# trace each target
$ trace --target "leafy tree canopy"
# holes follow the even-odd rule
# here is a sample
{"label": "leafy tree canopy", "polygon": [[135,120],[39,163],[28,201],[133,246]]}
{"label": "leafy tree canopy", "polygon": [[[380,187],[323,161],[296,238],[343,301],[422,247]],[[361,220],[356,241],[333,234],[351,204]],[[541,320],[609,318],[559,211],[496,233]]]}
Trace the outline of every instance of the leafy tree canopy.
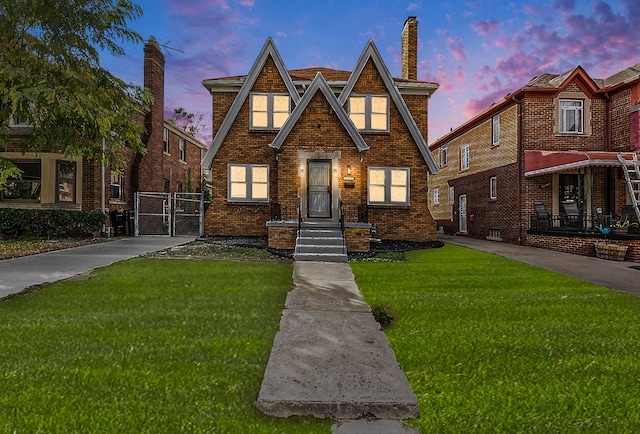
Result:
{"label": "leafy tree canopy", "polygon": [[[0,145],[9,141],[8,119],[19,119],[33,126],[33,132],[23,145],[23,151],[40,151],[47,143],[54,143],[63,148],[66,155],[100,159],[116,167],[122,162],[122,151],[127,148],[140,152],[144,151],[142,113],[153,102],[149,91],[127,83],[100,67],[99,57],[100,49],[116,56],[125,54],[121,44],[128,42],[142,42],[141,36],[128,27],[128,22],[142,16],[142,9],[130,0],[0,0],[0,122]],[[103,153],[103,137],[107,143]]]}
{"label": "leafy tree canopy", "polygon": [[193,137],[194,137],[202,130],[203,114],[201,113],[196,114],[194,113],[188,112],[182,107],[178,107],[173,110],[173,118],[172,120],[174,124],[182,129],[187,133]]}

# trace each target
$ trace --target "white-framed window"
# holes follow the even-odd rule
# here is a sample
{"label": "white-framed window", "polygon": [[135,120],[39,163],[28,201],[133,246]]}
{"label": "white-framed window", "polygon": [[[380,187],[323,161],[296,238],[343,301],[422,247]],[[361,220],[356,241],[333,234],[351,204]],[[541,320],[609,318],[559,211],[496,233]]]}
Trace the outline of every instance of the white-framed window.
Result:
{"label": "white-framed window", "polygon": [[110,179],[110,198],[117,200],[124,200],[124,179],[123,175],[115,172],[111,172]]}
{"label": "white-framed window", "polygon": [[185,140],[184,138],[180,138],[179,141],[179,160],[182,162],[186,162],[186,147]]}
{"label": "white-framed window", "polygon": [[439,188],[434,188],[433,191],[433,204],[438,204],[440,203],[439,192]]}
{"label": "white-framed window", "polygon": [[499,144],[500,140],[500,114],[497,114],[493,116],[492,121],[492,145],[496,145]]}
{"label": "white-framed window", "polygon": [[269,165],[236,164],[228,164],[228,201],[251,201],[266,202],[269,198]]}
{"label": "white-framed window", "polygon": [[584,101],[572,99],[559,99],[559,133],[574,133],[579,134],[583,133],[583,107]]}
{"label": "white-framed window", "polygon": [[450,204],[454,204],[455,202],[455,190],[453,186],[450,186],[449,189],[449,200]]}
{"label": "white-framed window", "polygon": [[163,152],[167,153],[168,154],[170,153],[169,142],[169,130],[166,128],[164,128],[163,131]]}
{"label": "white-framed window", "polygon": [[470,165],[469,145],[463,145],[460,149],[460,169],[463,170],[468,170]]}
{"label": "white-framed window", "polygon": [[448,144],[445,144],[440,147],[439,156],[440,167],[444,167],[447,166],[448,162]]}
{"label": "white-framed window", "polygon": [[386,95],[355,95],[349,97],[349,115],[353,123],[359,130],[368,131],[389,131],[389,97]]}
{"label": "white-framed window", "polygon": [[251,94],[250,103],[250,125],[252,129],[280,129],[290,115],[290,97],[286,94],[262,93]]}
{"label": "white-framed window", "polygon": [[496,199],[497,197],[497,177],[495,176],[491,176],[493,177],[490,177],[489,189],[490,193],[490,199]]}
{"label": "white-framed window", "polygon": [[404,206],[409,205],[409,168],[399,167],[370,167],[368,170],[368,203],[372,205],[397,205]]}

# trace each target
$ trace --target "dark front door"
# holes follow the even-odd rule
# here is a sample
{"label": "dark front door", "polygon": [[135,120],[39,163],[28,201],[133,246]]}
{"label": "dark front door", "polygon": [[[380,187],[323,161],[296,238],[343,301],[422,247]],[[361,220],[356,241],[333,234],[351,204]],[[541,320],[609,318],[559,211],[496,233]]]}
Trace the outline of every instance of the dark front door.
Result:
{"label": "dark front door", "polygon": [[313,218],[331,218],[331,162],[322,160],[320,161],[308,161],[308,217]]}

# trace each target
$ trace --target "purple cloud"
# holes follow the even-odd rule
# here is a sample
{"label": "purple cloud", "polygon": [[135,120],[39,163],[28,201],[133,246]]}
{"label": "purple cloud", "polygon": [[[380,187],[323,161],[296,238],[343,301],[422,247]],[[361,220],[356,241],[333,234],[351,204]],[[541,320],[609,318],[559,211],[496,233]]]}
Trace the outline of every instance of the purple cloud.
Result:
{"label": "purple cloud", "polygon": [[493,34],[501,25],[493,19],[488,19],[488,20],[476,22],[471,25],[472,29],[476,31],[479,35],[484,36]]}

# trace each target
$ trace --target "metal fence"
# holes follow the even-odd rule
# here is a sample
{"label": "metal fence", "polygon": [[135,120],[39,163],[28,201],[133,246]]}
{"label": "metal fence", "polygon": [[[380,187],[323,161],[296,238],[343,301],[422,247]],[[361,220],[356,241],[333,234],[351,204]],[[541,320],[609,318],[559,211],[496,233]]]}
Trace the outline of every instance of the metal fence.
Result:
{"label": "metal fence", "polygon": [[170,236],[181,235],[187,235],[200,236],[204,234],[204,215],[208,202],[204,201],[202,193],[175,193],[172,200],[171,193],[147,192],[137,192],[135,196],[135,235],[166,235]]}
{"label": "metal fence", "polygon": [[173,211],[173,235],[187,235],[200,236],[204,234],[204,215],[206,203],[204,201],[202,193],[186,193],[175,193]]}

